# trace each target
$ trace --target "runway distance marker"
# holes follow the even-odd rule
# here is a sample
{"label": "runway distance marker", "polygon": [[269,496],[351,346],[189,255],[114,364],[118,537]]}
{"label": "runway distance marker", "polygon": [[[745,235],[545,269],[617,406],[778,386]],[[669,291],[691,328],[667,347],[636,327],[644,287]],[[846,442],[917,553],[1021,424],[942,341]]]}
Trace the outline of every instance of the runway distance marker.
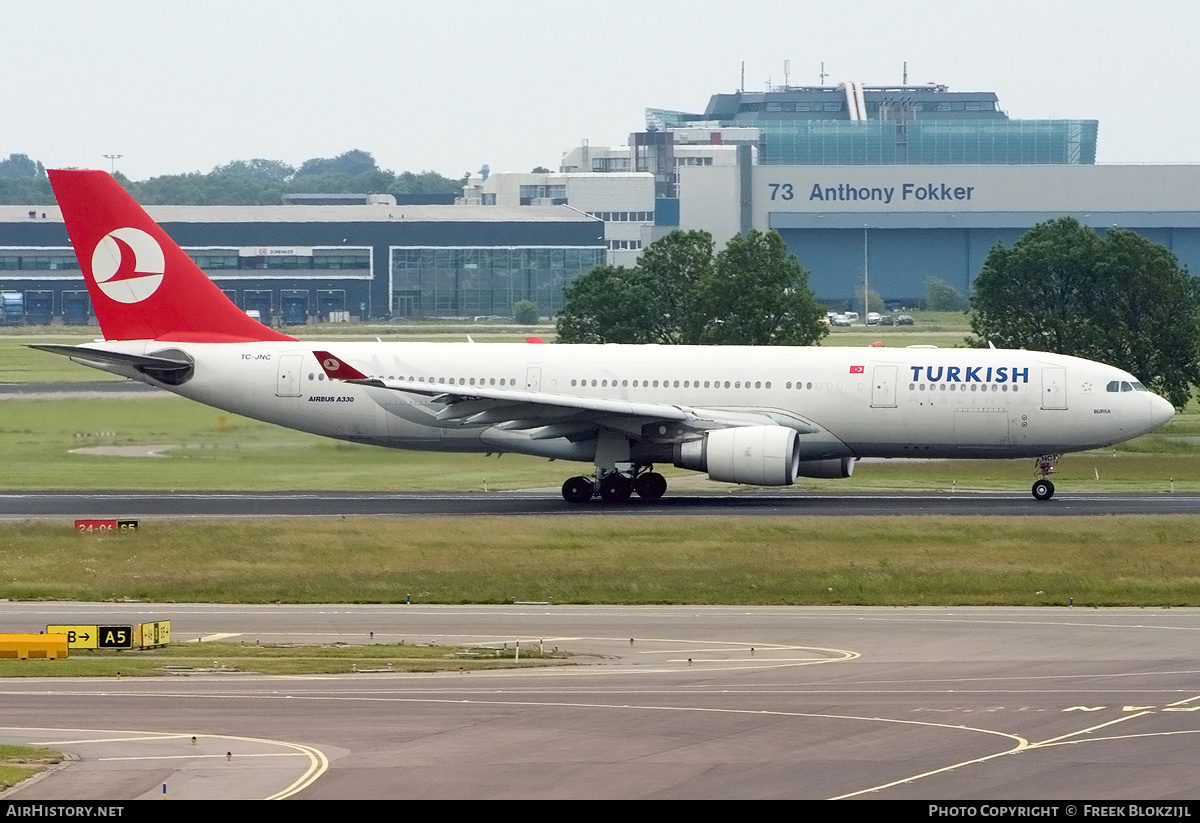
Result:
{"label": "runway distance marker", "polygon": [[76,519],[75,524],[75,531],[82,533],[94,533],[125,532],[138,531],[139,521],[135,519]]}

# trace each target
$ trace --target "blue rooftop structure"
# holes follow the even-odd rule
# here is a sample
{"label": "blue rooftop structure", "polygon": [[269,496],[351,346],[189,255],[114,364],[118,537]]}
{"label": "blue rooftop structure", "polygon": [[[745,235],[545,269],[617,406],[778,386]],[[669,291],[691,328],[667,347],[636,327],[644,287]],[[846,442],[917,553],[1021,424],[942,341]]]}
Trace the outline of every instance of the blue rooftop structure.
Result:
{"label": "blue rooftop structure", "polygon": [[835,86],[778,87],[764,92],[739,92],[713,95],[704,113],[646,109],[647,129],[653,131],[694,127],[749,127],[759,129],[758,164],[773,165],[1095,164],[1098,125],[1096,120],[1013,120],[1001,109],[995,92],[954,92],[944,85],[867,86],[856,81]]}

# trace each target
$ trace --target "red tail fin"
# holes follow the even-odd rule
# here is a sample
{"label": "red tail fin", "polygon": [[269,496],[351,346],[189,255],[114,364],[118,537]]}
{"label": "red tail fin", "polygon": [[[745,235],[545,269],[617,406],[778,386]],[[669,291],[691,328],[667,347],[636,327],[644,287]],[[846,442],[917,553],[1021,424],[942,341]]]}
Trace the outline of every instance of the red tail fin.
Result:
{"label": "red tail fin", "polygon": [[105,338],[111,340],[152,339],[185,342],[238,342],[294,339],[262,325],[237,308],[107,172],[88,170],[53,170],[48,172]]}

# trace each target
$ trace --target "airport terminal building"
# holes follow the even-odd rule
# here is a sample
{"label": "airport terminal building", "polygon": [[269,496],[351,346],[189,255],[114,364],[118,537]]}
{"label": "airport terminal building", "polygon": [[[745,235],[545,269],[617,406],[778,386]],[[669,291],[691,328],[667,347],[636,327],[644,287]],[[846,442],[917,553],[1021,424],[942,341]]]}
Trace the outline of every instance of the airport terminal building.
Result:
{"label": "airport terminal building", "polygon": [[[1009,117],[993,92],[957,92],[940,85],[869,86],[854,82],[831,86],[791,87],[713,95],[702,113],[647,108],[645,130],[630,134],[627,146],[582,145],[564,153],[558,172],[478,174],[469,178],[456,205],[398,205],[381,197],[309,196],[281,206],[158,206],[147,210],[239,306],[285,326],[336,319],[509,317],[517,300],[534,300],[545,317],[561,309],[565,284],[598,264],[634,266],[645,246],[674,229],[709,231],[719,246],[747,230],[777,230],[809,274],[812,291],[830,308],[852,308],[864,281],[888,302],[915,307],[925,298],[927,277],[938,277],[966,294],[994,244],[1010,245],[1036,223],[1068,216],[1096,229],[1128,228],[1168,248],[1193,273],[1200,272],[1200,165],[1096,165],[1096,120],[1022,120]],[[88,323],[92,310],[57,208],[0,207],[0,310],[31,323]]]}
{"label": "airport terminal building", "polygon": [[646,131],[630,134],[629,145],[616,150],[581,147],[564,155],[564,168],[590,165],[597,173],[612,168],[653,174],[656,188],[655,236],[673,228],[709,230],[719,246],[739,232],[777,230],[807,271],[816,297],[831,308],[852,307],[864,280],[887,301],[912,306],[924,300],[926,278],[939,277],[966,294],[992,245],[1010,245],[1036,223],[1069,216],[1099,231],[1125,227],[1169,248],[1192,273],[1200,272],[1200,165],[1096,165],[1097,120],[1023,120],[1009,117],[993,92],[956,92],[943,85],[868,86],[854,81],[834,86],[776,87],[763,92],[715,93],[702,113],[647,108]]}

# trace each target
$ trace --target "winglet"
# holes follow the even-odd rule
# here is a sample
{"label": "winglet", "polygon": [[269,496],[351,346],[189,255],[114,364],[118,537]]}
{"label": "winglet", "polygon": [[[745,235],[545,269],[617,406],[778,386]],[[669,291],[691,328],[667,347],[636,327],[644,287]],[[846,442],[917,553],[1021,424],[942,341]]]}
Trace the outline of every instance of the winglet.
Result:
{"label": "winglet", "polygon": [[366,380],[367,376],[330,353],[325,351],[313,351],[314,354],[326,375],[329,379],[348,380]]}

